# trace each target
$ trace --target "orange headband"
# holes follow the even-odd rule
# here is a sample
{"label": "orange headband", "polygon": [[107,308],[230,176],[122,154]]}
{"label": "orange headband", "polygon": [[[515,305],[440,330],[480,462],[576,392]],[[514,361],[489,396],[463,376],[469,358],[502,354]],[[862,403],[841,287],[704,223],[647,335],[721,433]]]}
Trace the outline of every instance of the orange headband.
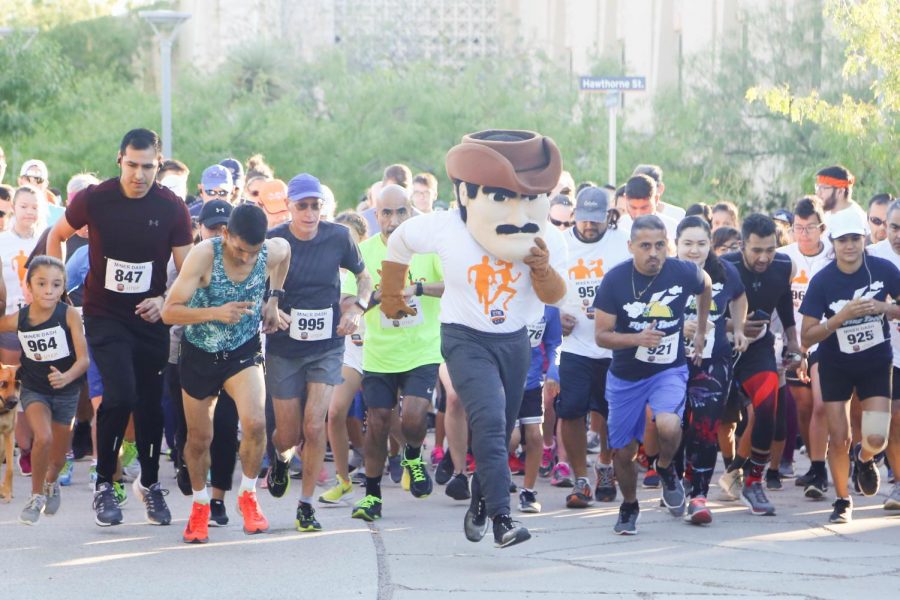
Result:
{"label": "orange headband", "polygon": [[848,180],[845,180],[823,175],[819,175],[817,178],[817,183],[819,184],[832,186],[836,188],[848,188],[855,182],[854,178],[851,174]]}

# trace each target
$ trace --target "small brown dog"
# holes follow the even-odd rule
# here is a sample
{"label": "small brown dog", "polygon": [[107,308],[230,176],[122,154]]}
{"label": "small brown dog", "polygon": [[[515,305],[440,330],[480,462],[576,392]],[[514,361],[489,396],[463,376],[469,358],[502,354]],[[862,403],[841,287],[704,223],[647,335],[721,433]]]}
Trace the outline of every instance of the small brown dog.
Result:
{"label": "small brown dog", "polygon": [[0,365],[0,470],[4,461],[6,462],[6,472],[0,485],[0,501],[8,503],[12,500],[12,487],[14,467],[14,436],[17,407],[19,400],[19,383],[16,379],[17,366]]}

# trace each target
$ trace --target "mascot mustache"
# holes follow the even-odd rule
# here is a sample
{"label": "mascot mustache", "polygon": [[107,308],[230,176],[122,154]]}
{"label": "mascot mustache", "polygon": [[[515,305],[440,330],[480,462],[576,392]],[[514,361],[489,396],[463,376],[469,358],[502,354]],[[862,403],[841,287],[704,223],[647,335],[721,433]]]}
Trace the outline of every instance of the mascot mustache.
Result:
{"label": "mascot mustache", "polygon": [[509,235],[518,233],[535,234],[540,232],[540,229],[538,225],[533,223],[528,223],[521,227],[513,225],[507,224],[498,225],[496,228],[496,233],[500,235]]}

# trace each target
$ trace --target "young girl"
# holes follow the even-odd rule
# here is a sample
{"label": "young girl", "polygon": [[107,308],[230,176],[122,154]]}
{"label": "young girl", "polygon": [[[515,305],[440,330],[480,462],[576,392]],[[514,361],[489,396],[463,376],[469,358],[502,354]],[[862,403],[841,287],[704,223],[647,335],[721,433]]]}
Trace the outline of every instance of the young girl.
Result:
{"label": "young girl", "polygon": [[65,266],[57,259],[45,255],[34,258],[27,271],[25,282],[33,301],[18,312],[0,318],[0,332],[16,332],[23,349],[19,374],[22,384],[20,399],[27,420],[34,434],[32,453],[32,495],[18,519],[24,524],[36,524],[42,512],[49,515],[56,514],[60,504],[60,487],[57,479],[69,448],[82,379],[89,365],[87,345],[79,312],[60,300],[66,288]]}

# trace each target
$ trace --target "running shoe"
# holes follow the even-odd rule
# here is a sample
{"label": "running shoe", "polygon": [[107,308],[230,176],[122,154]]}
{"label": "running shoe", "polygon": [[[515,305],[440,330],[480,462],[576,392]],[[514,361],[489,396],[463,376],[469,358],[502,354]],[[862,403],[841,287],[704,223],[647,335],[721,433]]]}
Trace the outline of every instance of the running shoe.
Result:
{"label": "running shoe", "polygon": [[630,503],[623,502],[620,507],[618,519],[614,527],[614,532],[620,535],[637,535],[637,529],[636,525],[639,519],[640,509],[637,501]]}
{"label": "running shoe", "polygon": [[446,495],[456,500],[467,500],[471,498],[471,494],[469,488],[469,481],[467,475],[463,473],[457,473],[447,484],[445,491]]}
{"label": "running shoe", "polygon": [[63,486],[67,486],[71,485],[72,477],[74,470],[74,457],[70,451],[66,456],[65,462],[59,473],[57,481]]}
{"label": "running shoe", "polygon": [[766,489],[769,491],[781,491],[783,488],[780,472],[778,470],[768,469],[766,471]]}
{"label": "running shoe", "polygon": [[388,457],[387,471],[391,479],[395,483],[400,483],[403,471],[402,460],[399,454]]}
{"label": "running shoe", "polygon": [[435,482],[442,486],[447,483],[453,475],[454,466],[453,464],[451,455],[449,449],[442,457],[435,469]]}
{"label": "running shoe", "polygon": [[814,470],[811,466],[810,469],[806,473],[795,478],[795,486],[800,487],[807,487],[814,479],[816,475]]}
{"label": "running shoe", "polygon": [[687,510],[683,517],[686,522],[697,525],[708,524],[712,522],[712,516],[711,512],[707,506],[706,498],[699,496],[691,499],[688,505]]}
{"label": "running shoe", "polygon": [[335,475],[338,483],[319,496],[318,500],[320,504],[330,506],[345,505],[347,500],[353,497],[353,485],[350,480],[343,479],[340,475]]}
{"label": "running shoe", "polygon": [[884,510],[889,510],[891,511],[900,510],[900,483],[894,483],[891,493],[885,501],[883,506]]}
{"label": "running shoe", "polygon": [[425,463],[420,456],[414,459],[407,459],[404,451],[404,457],[400,464],[407,473],[410,480],[409,485],[409,490],[413,497],[420,498],[424,498],[430,495],[433,490],[433,484]]}
{"label": "running shoe", "polygon": [[650,469],[649,460],[647,456],[643,445],[639,445],[638,451],[635,462],[636,462],[638,468],[641,472],[645,472]]}
{"label": "running shoe", "polygon": [[742,502],[749,508],[751,513],[755,516],[775,516],[775,507],[768,499],[762,487],[761,482],[757,481],[743,487],[742,494]]}
{"label": "running shoe", "polygon": [[592,497],[591,487],[589,481],[586,477],[578,477],[575,482],[572,491],[566,497],[566,507],[574,509],[577,508],[586,508],[590,506]]}
{"label": "running shoe", "polygon": [[597,483],[594,492],[594,498],[599,502],[612,502],[616,499],[617,491],[614,473],[614,467],[611,465],[605,465],[598,462],[594,466]]}
{"label": "running shoe", "polygon": [[[323,464],[318,475],[317,480],[317,485],[322,486],[326,485],[330,479],[330,475],[327,467]],[[302,479],[302,474],[300,478]]]}
{"label": "running shoe", "polygon": [[288,474],[289,478],[296,479],[302,479],[303,471],[303,464],[301,458],[295,453],[289,462],[288,470]]}
{"label": "running shoe", "polygon": [[32,494],[28,502],[19,516],[19,522],[26,525],[35,525],[39,520],[41,514],[45,508],[46,500],[45,496],[38,494]]}
{"label": "running shoe", "polygon": [[551,485],[555,487],[573,487],[574,483],[570,466],[564,462],[558,462],[553,468],[551,475]]}
{"label": "running shoe", "polygon": [[512,475],[524,475],[525,469],[525,465],[522,459],[514,453],[510,453],[508,457],[508,464],[510,471]]}
{"label": "running shoe", "polygon": [[523,526],[520,522],[512,520],[509,514],[499,515],[493,519],[493,531],[495,543],[495,547],[504,548],[524,542],[530,539],[531,535],[527,528]]}
{"label": "running shoe", "polygon": [[662,484],[662,493],[661,498],[663,503],[672,515],[680,517],[684,514],[686,497],[682,481],[678,476],[672,463],[668,467],[659,471],[660,477]]}
{"label": "running shoe", "polygon": [[833,511],[829,518],[829,522],[835,524],[842,524],[852,522],[852,499],[848,498],[848,499],[837,498],[832,505],[833,507]]}
{"label": "running shoe", "polygon": [[[515,494],[518,492],[518,488],[515,482],[513,482],[510,478],[510,482],[509,486],[508,491],[511,494]],[[512,474],[510,474],[511,478]]]}
{"label": "running shoe", "polygon": [[270,464],[270,459],[268,453],[264,453],[260,467],[260,470],[258,475],[258,479],[265,479],[267,475]]}
{"label": "running shoe", "polygon": [[361,468],[364,462],[364,456],[360,451],[355,448],[352,448],[348,463],[348,470],[353,471]]}
{"label": "running shoe", "polygon": [[96,488],[97,476],[97,466],[95,461],[89,466],[89,482],[92,489]]}
{"label": "running shoe", "polygon": [[20,450],[19,458],[18,463],[20,474],[25,477],[30,477],[32,473],[31,456],[31,450]]}
{"label": "running shoe", "polygon": [[474,473],[476,469],[476,462],[474,456],[471,451],[468,451],[466,457],[466,472],[470,475]]}
{"label": "running shoe", "polygon": [[491,525],[488,519],[485,500],[481,494],[478,475],[473,475],[471,485],[471,490],[472,496],[469,507],[464,517],[464,532],[467,539],[472,542],[477,542],[481,541],[488,531]]}
{"label": "running shoe", "polygon": [[94,492],[93,507],[95,511],[95,523],[102,527],[116,525],[122,523],[122,512],[116,500],[112,484],[108,483],[103,483],[98,485],[96,491]]}
{"label": "running shoe", "polygon": [[322,527],[315,517],[315,511],[311,504],[300,501],[297,508],[295,524],[298,531],[303,532],[308,532],[321,531]]}
{"label": "running shoe", "polygon": [[44,509],[44,514],[50,516],[55,515],[59,509],[61,502],[60,485],[59,481],[51,483],[45,482],[43,489],[43,495],[46,499],[46,503]]}
{"label": "running shoe", "polygon": [[144,502],[147,522],[151,524],[164,526],[171,524],[171,514],[164,497],[169,494],[169,490],[161,488],[160,482],[153,483],[149,488],[144,488],[141,484],[138,478],[133,484],[132,488],[138,498]]}
{"label": "running shoe", "polygon": [[549,477],[554,466],[556,445],[554,441],[554,444],[550,446],[543,446],[541,463],[540,464],[538,473],[541,478],[545,478]]}
{"label": "running shoe", "polygon": [[210,513],[210,504],[203,504],[193,501],[190,515],[183,534],[183,541],[186,543],[195,543],[202,544],[208,542],[208,528]]}
{"label": "running shoe", "polygon": [[659,474],[656,469],[652,468],[648,468],[644,476],[642,483],[642,487],[648,489],[656,489],[660,487],[660,478]]}
{"label": "running shoe", "polygon": [[209,523],[210,526],[225,526],[229,523],[229,519],[224,501],[216,499],[211,499],[209,504],[210,508]]}
{"label": "running shoe", "polygon": [[878,491],[880,483],[880,473],[876,465],[874,459],[864,462],[859,459],[859,450],[857,449],[855,457],[854,482],[856,483],[859,490],[864,496],[874,496]]}
{"label": "running shoe", "polygon": [[828,488],[827,479],[823,476],[813,474],[804,490],[804,495],[806,498],[818,500],[824,498]]}
{"label": "running shoe", "polygon": [[382,516],[382,499],[373,495],[367,495],[355,504],[351,514],[351,518],[361,519],[370,522],[380,519]]}
{"label": "running shoe", "polygon": [[732,471],[727,471],[719,478],[718,483],[720,490],[719,499],[723,501],[737,501],[742,493],[743,483],[743,475],[740,469]]}
{"label": "running shoe", "polygon": [[366,486],[366,476],[364,468],[360,468],[355,471],[351,477],[351,482],[358,485],[362,486]]}
{"label": "running shoe", "polygon": [[432,468],[436,468],[443,458],[445,453],[443,447],[436,447],[432,449],[430,454],[431,464]]}
{"label": "running shoe", "polygon": [[290,486],[289,468],[290,466],[289,462],[281,461],[276,457],[272,465],[269,469],[266,477],[266,481],[269,493],[276,498],[282,498],[288,490]]}
{"label": "running shoe", "polygon": [[519,492],[519,510],[524,513],[541,513],[542,505],[536,500],[537,492],[525,489]]}
{"label": "running shoe", "polygon": [[188,469],[186,465],[181,465],[176,471],[176,484],[181,493],[186,496],[192,495],[193,491]]}
{"label": "running shoe", "polygon": [[259,505],[256,493],[249,490],[243,490],[238,497],[238,513],[243,517],[243,529],[244,533],[250,535],[260,533],[264,533],[269,529],[269,524],[266,518],[262,513]]}
{"label": "running shoe", "polygon": [[126,440],[122,442],[121,453],[121,461],[123,474],[132,480],[136,478],[140,475],[140,464],[138,460],[138,452],[135,442],[130,442]]}
{"label": "running shoe", "polygon": [[795,473],[793,463],[789,461],[783,460],[782,461],[779,467],[779,472],[783,479],[791,479],[796,477]]}
{"label": "running shoe", "polygon": [[112,484],[115,498],[117,503],[120,508],[124,507],[127,503],[128,499],[126,486],[123,481],[116,481]]}
{"label": "running shoe", "polygon": [[599,452],[601,444],[601,438],[599,433],[592,431],[588,431],[586,435],[586,450],[587,454],[595,454]]}

